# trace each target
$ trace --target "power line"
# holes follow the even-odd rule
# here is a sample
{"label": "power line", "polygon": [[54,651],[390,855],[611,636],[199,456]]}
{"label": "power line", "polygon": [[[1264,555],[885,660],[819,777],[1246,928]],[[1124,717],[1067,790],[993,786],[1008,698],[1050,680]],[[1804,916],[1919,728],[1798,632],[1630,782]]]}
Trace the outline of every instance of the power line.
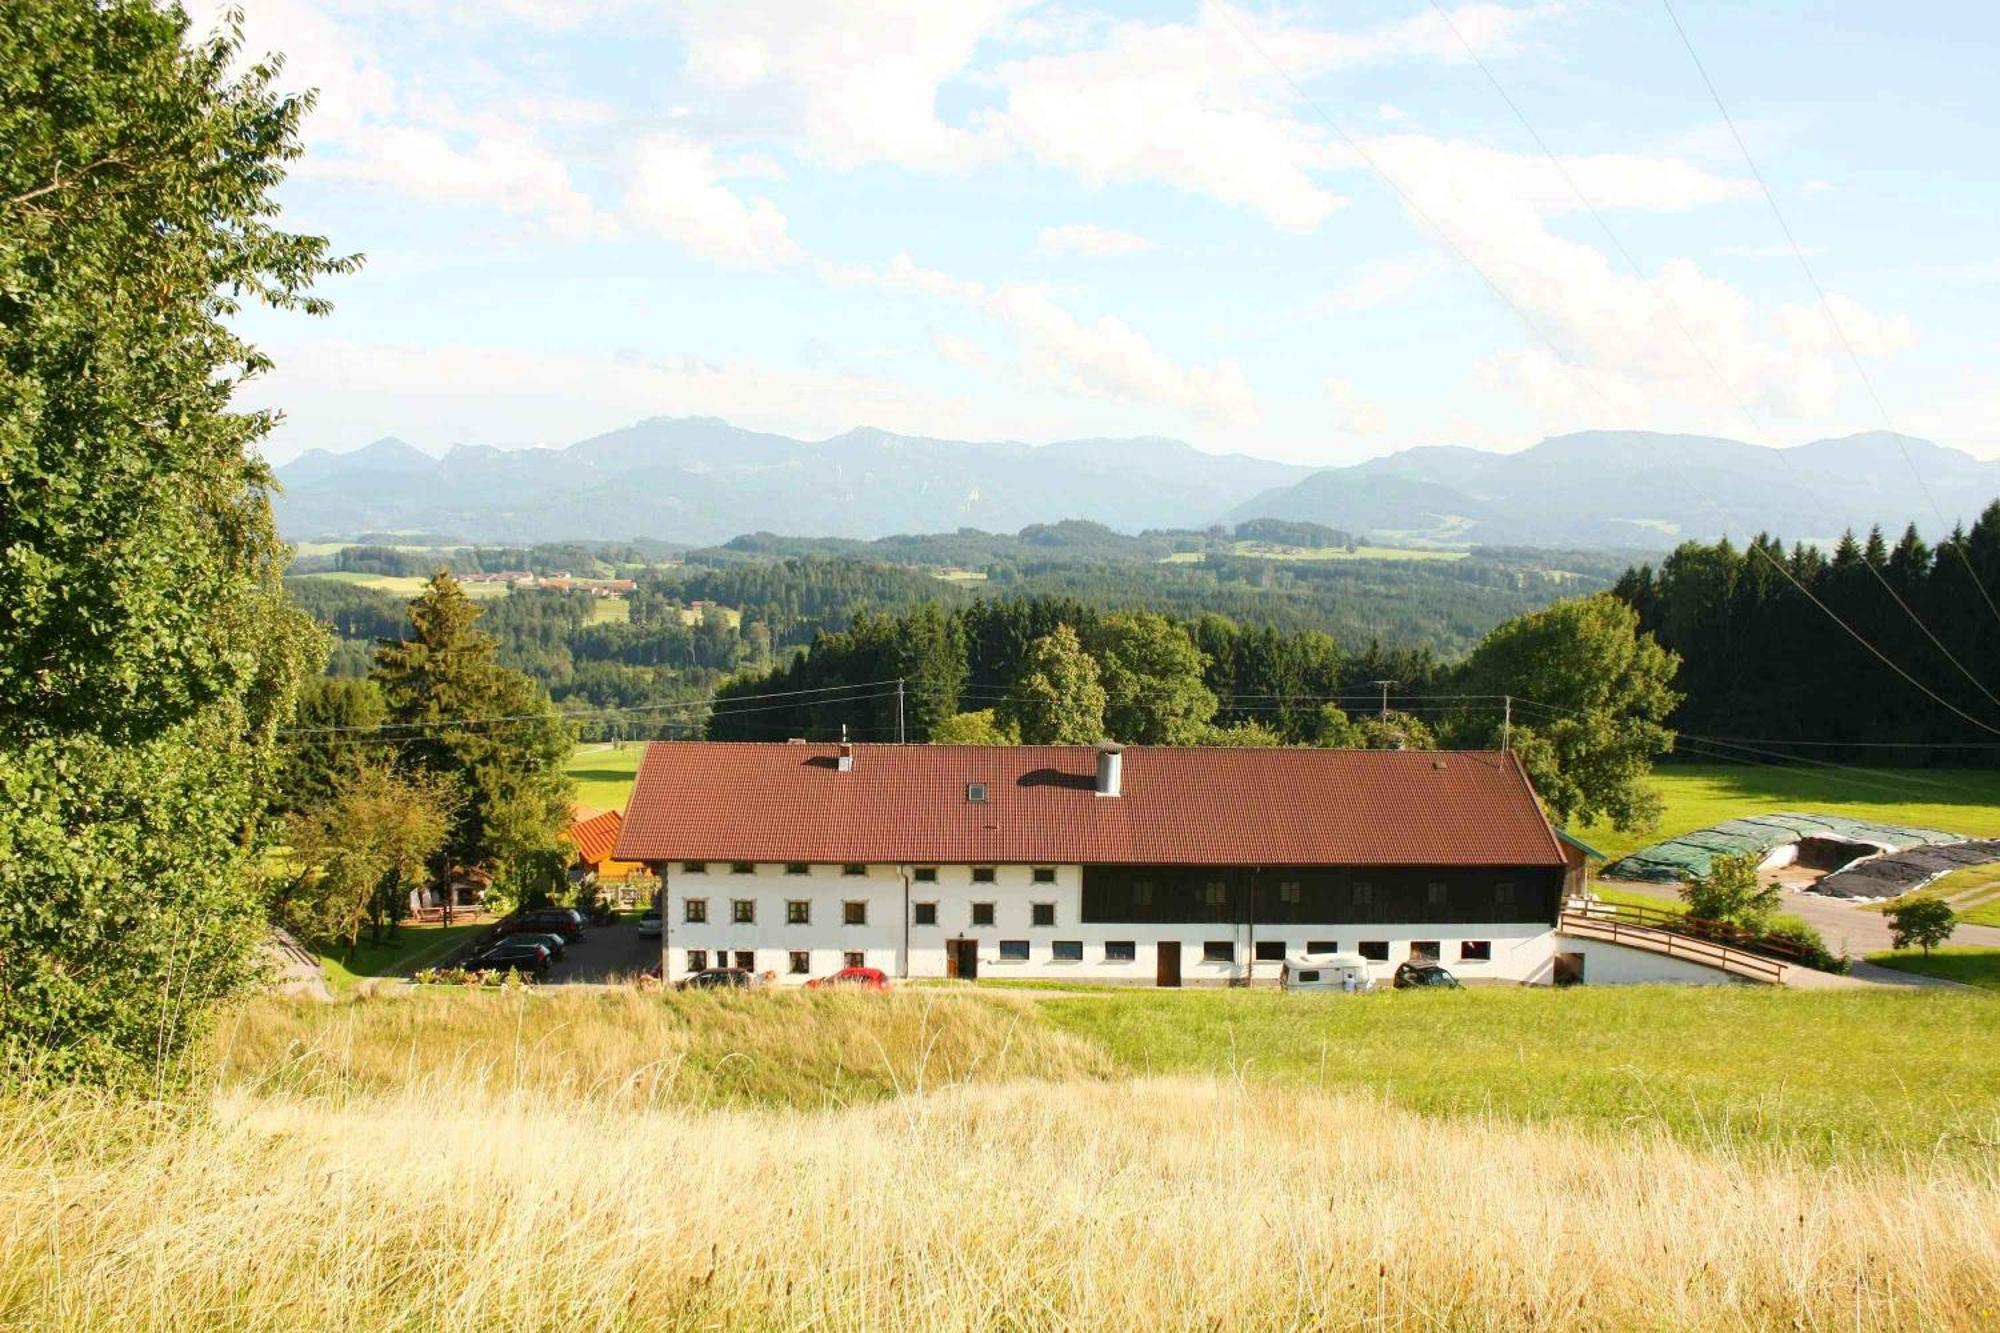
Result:
{"label": "power line", "polygon": [[[1671,0],[1662,0],[1663,7],[1759,188],[1787,244],[1815,294],[1827,324],[1841,344],[1873,404],[1895,441],[1902,457],[1942,526],[1947,521],[1926,480],[1916,465],[1815,272],[1742,135],[1698,53]],[[2000,621],[2000,611],[1960,543],[1954,543],[1968,572],[1996,621]]]}
{"label": "power line", "polygon": [[[1463,34],[1439,0],[1430,0],[1431,7],[1457,40],[1470,58],[1567,185],[1571,192],[1590,215],[1610,243],[1641,283],[1650,288],[1654,285],[1641,266],[1560,158],[1543,138],[1518,104]],[[1682,317],[1677,305],[1662,285],[1657,293],[1660,304],[1690,349],[1742,414],[1753,430],[1775,454],[1792,479],[1804,489],[1819,509],[1832,521],[1836,518],[1832,510],[1793,465],[1783,449],[1772,446],[1770,435],[1753,409],[1724,374]],[[2000,708],[2000,697],[1961,662],[1953,652],[1896,590],[1878,568],[1871,562],[1863,560],[1880,586],[1948,661],[1996,706]],[[1754,175],[1757,171],[1745,147],[1744,155]],[[1968,572],[1973,572],[1968,558],[1961,549],[1961,557],[1966,560]],[[1903,450],[1906,463],[1910,461],[1898,435],[1898,447]],[[1937,515],[1941,524],[1945,521],[1940,509]],[[1776,201],[1771,199],[1771,207],[1776,211]],[[1765,188],[1766,197],[1770,200],[1770,191]],[[1937,510],[1934,498],[1931,506]],[[1669,15],[1673,10],[1668,2]],[[1826,300],[1821,292],[1822,305]],[[1759,185],[1764,184],[1759,174]],[[1787,240],[1791,234],[1787,228]],[[1917,481],[1922,485],[1920,474]],[[1926,497],[1930,498],[1927,486]],[[1799,260],[1804,263],[1802,253]],[[1831,319],[1829,306],[1827,312]]]}

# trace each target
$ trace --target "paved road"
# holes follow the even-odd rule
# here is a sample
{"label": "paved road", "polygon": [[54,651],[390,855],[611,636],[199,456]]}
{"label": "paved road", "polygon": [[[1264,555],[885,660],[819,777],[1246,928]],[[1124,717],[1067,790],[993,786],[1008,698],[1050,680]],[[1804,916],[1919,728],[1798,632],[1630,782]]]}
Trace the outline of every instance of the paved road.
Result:
{"label": "paved road", "polygon": [[657,938],[641,939],[633,921],[627,920],[611,925],[590,927],[580,941],[571,944],[542,980],[546,984],[586,983],[599,984],[630,979],[661,961],[661,941]]}
{"label": "paved road", "polygon": [[[1847,901],[1785,888],[1783,910],[1807,921],[1820,931],[1829,950],[1838,956],[1844,949],[1854,958],[1893,948],[1886,917],[1881,913]],[[2000,929],[1960,924],[1950,942],[1954,945],[2000,948]],[[1618,887],[1670,901],[1677,900],[1677,891],[1670,886],[1630,881],[1606,881]]]}

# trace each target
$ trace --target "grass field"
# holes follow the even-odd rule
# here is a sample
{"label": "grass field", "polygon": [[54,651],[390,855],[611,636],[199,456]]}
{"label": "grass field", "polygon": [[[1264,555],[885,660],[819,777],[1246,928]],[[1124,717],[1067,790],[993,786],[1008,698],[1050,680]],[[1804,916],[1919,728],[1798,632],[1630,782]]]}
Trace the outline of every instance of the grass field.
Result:
{"label": "grass field", "polygon": [[630,619],[630,604],[623,596],[592,598],[586,617],[586,624],[627,623]]}
{"label": "grass field", "polygon": [[1947,946],[1925,955],[1920,952],[1870,954],[1868,961],[1915,974],[1937,977],[1988,990],[2000,990],[2000,950],[1981,948]]}
{"label": "grass field", "polygon": [[961,989],[866,995],[424,994],[322,1005],[262,1000],[243,1006],[216,1034],[214,1070],[184,1103],[153,1109],[80,1097],[0,1104],[0,1328],[1204,1328],[1987,1328],[2000,1304],[2000,1090],[1992,999],[1963,993],[1868,995],[1584,990],[1313,998],[1225,992],[1059,999]]}
{"label": "grass field", "polygon": [[1605,825],[1584,825],[1576,833],[1613,859],[1647,844],[1741,815],[1785,811],[1824,812],[1899,824],[1935,828],[1977,836],[2000,836],[2000,771],[1870,770],[1864,773],[1809,767],[1786,768],[1675,764],[1657,769],[1652,780],[1666,803],[1659,828],[1643,834],[1620,833]]}
{"label": "grass field", "polygon": [[588,744],[579,746],[564,770],[576,782],[578,803],[602,810],[613,809],[622,811],[627,803],[645,747],[643,742],[627,742],[617,748],[603,744]]}
{"label": "grass field", "polygon": [[[303,578],[336,581],[369,588],[402,598],[413,598],[422,591],[427,582],[426,578],[415,576],[395,576],[344,571],[330,571],[297,576]],[[475,600],[483,600],[504,597],[510,591],[506,585],[498,583],[465,583],[461,585],[467,596]]]}
{"label": "grass field", "polygon": [[[1360,545],[1351,550],[1345,547],[1308,548],[1283,546],[1240,540],[1232,544],[1231,553],[1241,557],[1286,561],[1306,561],[1310,562],[1363,560],[1374,561],[1458,561],[1468,557],[1469,551],[1430,548]],[[1159,563],[1198,563],[1204,558],[1201,552],[1175,552],[1162,558]]]}
{"label": "grass field", "polygon": [[352,959],[337,953],[319,955],[322,970],[336,994],[349,992],[365,980],[405,976],[443,956],[456,946],[489,927],[476,924],[426,925],[404,924],[388,933],[380,946],[369,943],[366,931]]}

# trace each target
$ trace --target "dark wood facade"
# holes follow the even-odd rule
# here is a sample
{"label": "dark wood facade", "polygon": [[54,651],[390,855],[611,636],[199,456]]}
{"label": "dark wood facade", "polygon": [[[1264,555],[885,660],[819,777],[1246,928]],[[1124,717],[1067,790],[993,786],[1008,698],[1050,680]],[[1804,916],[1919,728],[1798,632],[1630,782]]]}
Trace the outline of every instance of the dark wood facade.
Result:
{"label": "dark wood facade", "polygon": [[1564,890],[1565,870],[1551,867],[1185,867],[1084,865],[1082,875],[1082,922],[1090,924],[1247,923],[1261,925],[1556,923]]}

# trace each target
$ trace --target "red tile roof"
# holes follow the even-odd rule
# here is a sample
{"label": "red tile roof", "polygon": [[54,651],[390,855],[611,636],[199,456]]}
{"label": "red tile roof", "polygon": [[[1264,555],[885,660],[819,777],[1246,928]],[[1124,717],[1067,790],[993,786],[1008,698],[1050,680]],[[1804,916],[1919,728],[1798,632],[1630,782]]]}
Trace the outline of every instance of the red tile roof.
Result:
{"label": "red tile roof", "polygon": [[612,857],[620,838],[623,821],[622,813],[613,810],[571,824],[565,832],[565,837],[577,847],[580,860],[587,864],[596,865]]}
{"label": "red tile roof", "polygon": [[[1125,747],[1121,797],[1098,797],[1093,786],[1097,757],[1093,747],[856,746],[852,772],[837,770],[838,745],[656,741],[646,751],[615,853],[623,861],[720,860],[907,863],[1562,866],[1565,858],[1515,757],[1491,752],[1451,752]],[[967,800],[968,783],[986,783],[986,803]]]}

